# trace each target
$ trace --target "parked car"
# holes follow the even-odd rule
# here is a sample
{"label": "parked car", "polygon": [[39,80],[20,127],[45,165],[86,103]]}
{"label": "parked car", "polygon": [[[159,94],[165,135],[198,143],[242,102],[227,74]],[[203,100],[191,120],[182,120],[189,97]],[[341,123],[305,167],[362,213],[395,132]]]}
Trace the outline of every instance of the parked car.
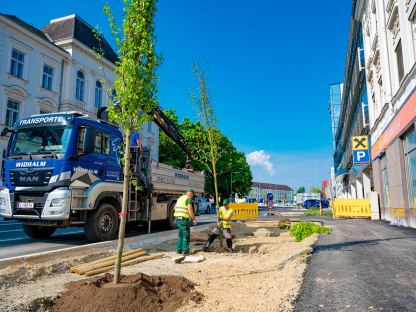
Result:
{"label": "parked car", "polygon": [[197,207],[198,205],[198,211],[204,211],[204,212],[209,214],[214,207],[213,203],[210,200],[203,196],[198,196],[196,199]]}
{"label": "parked car", "polygon": [[312,207],[314,207],[319,208],[321,204],[322,206],[322,208],[328,208],[329,206],[329,201],[327,200],[322,200],[322,201],[314,199],[309,199],[305,201],[303,205],[304,208],[308,209]]}
{"label": "parked car", "polygon": [[265,203],[259,202],[258,204],[258,208],[266,208],[267,207]]}

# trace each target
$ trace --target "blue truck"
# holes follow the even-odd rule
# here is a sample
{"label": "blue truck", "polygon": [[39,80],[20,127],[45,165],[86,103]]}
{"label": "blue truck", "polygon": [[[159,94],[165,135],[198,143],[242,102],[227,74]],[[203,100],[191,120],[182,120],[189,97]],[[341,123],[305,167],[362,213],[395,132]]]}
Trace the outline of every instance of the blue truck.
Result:
{"label": "blue truck", "polygon": [[[20,220],[27,235],[34,238],[48,238],[59,228],[74,226],[83,227],[86,238],[90,241],[102,241],[114,239],[118,232],[119,219],[118,215],[121,210],[123,178],[120,151],[124,136],[118,127],[110,123],[99,115],[97,119],[75,112],[66,112],[31,116],[18,121],[12,129],[6,128],[1,132],[1,136],[9,136],[2,184],[0,190],[0,215],[6,219]],[[127,221],[150,224],[154,220],[164,221],[174,228],[173,208],[178,197],[191,187],[199,194],[203,194],[205,177],[203,173],[187,169],[178,169],[152,160],[150,150],[145,148],[140,153],[137,149],[132,151],[132,176]],[[182,136],[159,109],[152,114],[154,121],[186,151],[187,148]]]}

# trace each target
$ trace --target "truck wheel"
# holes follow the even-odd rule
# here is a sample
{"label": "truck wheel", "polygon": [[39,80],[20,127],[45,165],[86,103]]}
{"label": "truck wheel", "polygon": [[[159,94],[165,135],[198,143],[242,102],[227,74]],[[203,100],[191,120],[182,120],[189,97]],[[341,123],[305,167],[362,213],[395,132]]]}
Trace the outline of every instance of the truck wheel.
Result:
{"label": "truck wheel", "polygon": [[49,238],[56,230],[56,228],[47,226],[41,226],[33,225],[23,224],[23,229],[26,235],[30,236],[30,237],[38,239],[42,239]]}
{"label": "truck wheel", "polygon": [[85,224],[84,228],[84,232],[87,239],[92,242],[103,241],[111,240],[115,238],[118,230],[119,222],[117,214],[117,211],[113,205],[108,203],[102,203],[98,208],[98,209],[90,213]]}
{"label": "truck wheel", "polygon": [[168,221],[169,228],[174,229],[176,229],[177,228],[176,223],[176,218],[174,216],[174,208],[176,204],[176,201],[173,201],[170,206],[169,208]]}

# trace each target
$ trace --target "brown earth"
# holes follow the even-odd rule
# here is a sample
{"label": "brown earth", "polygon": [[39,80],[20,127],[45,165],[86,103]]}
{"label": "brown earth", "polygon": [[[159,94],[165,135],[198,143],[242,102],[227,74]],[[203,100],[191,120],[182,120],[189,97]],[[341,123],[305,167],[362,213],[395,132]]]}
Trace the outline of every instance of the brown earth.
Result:
{"label": "brown earth", "polygon": [[[301,285],[309,254],[318,235],[314,235],[297,244],[287,231],[279,229],[278,222],[267,222],[255,221],[251,222],[233,224],[232,232],[237,237],[234,241],[234,253],[226,253],[217,240],[210,249],[210,253],[203,253],[206,260],[200,263],[175,264],[174,260],[177,256],[175,252],[176,241],[172,240],[157,244],[146,246],[150,253],[164,252],[168,257],[122,268],[122,274],[136,276],[143,274],[150,276],[145,278],[149,283],[140,280],[144,288],[136,293],[143,311],[177,311],[181,312],[194,311],[202,312],[225,311],[291,311]],[[0,311],[16,312],[29,311],[43,312],[48,310],[56,299],[59,305],[60,296],[75,284],[84,291],[89,287],[94,289],[94,293],[84,297],[86,301],[101,304],[105,298],[113,295],[114,288],[108,282],[104,282],[105,287],[96,286],[91,278],[85,286],[87,278],[67,272],[68,266],[83,263],[85,259],[68,259],[60,263],[49,263],[11,267],[5,270],[0,270]],[[170,287],[181,284],[180,279],[188,282],[183,282],[189,290],[190,296],[172,293],[176,298],[170,307],[162,293],[166,287],[168,294]],[[167,278],[167,274],[173,283],[168,283],[152,288],[153,278]],[[74,311],[84,311],[80,308],[92,303],[80,303],[81,299],[75,296],[73,302]],[[124,301],[129,309],[123,310],[118,308],[114,310],[102,307],[100,311],[136,311]],[[191,250],[198,252],[202,247],[200,242],[191,244]],[[122,294],[111,298],[115,301],[124,300],[124,289]],[[132,299],[137,285],[128,289],[129,295]],[[100,291],[109,292],[104,295],[97,295]],[[59,311],[72,311],[63,307]],[[85,311],[96,311],[86,307]],[[144,301],[148,296],[150,301]],[[86,261],[93,261],[95,257]],[[197,293],[203,294],[200,298]],[[162,301],[158,302],[159,295]]]}
{"label": "brown earth", "polygon": [[140,273],[135,275],[123,276],[119,284],[113,285],[113,275],[109,274],[102,276],[74,282],[68,284],[68,291],[58,298],[50,311],[53,312],[100,312],[104,311],[125,312],[134,311],[138,312],[159,311],[167,312],[174,311],[185,301],[190,300],[198,304],[202,299],[202,295],[195,291],[194,284],[185,278],[177,276],[150,276]]}

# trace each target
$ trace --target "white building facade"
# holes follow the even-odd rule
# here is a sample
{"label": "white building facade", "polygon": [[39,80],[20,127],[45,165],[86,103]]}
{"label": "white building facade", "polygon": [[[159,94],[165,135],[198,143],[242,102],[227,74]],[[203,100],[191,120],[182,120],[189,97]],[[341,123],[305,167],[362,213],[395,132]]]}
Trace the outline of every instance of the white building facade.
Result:
{"label": "white building facade", "polygon": [[366,74],[368,89],[370,131],[372,147],[372,161],[374,189],[380,194],[381,218],[405,226],[416,227],[416,134],[415,130],[416,108],[416,0],[369,0],[371,1],[360,1],[366,5],[362,20]]}
{"label": "white building facade", "polygon": [[253,199],[259,202],[264,201],[265,202],[269,193],[273,194],[273,202],[282,201],[288,201],[293,199],[294,192],[293,189],[286,185],[266,183],[253,182],[251,190],[248,196],[249,199]]}
{"label": "white building facade", "polygon": [[[41,30],[37,29],[12,15],[0,14],[0,130],[7,126],[11,128],[16,120],[32,115],[64,111],[77,111],[95,117],[98,107],[108,106],[113,95],[113,84],[115,77],[114,73],[117,56],[108,43],[104,38],[98,39],[92,27],[78,16],[72,15],[52,20]],[[158,160],[159,129],[155,124],[151,123],[143,126],[141,133],[143,145],[152,147],[153,159]],[[0,138],[0,163],[4,156],[7,145],[7,138]],[[102,50],[104,56],[99,58],[95,52],[98,48]]]}

